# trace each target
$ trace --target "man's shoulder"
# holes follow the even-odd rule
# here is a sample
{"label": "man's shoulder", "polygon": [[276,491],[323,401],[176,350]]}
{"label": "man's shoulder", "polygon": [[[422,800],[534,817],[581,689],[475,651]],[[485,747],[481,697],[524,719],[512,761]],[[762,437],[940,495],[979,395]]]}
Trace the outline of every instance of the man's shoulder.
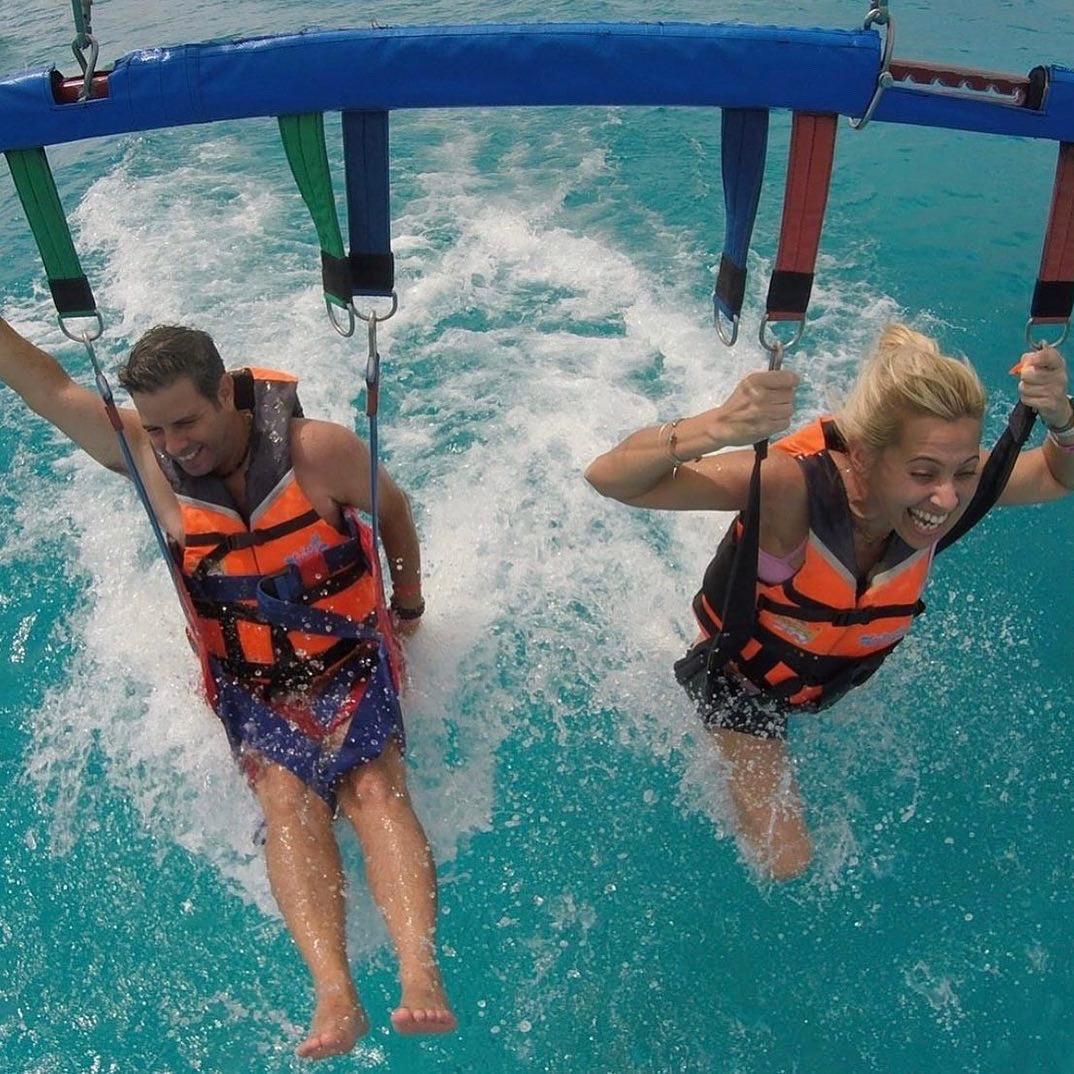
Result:
{"label": "man's shoulder", "polygon": [[365,444],[354,431],[335,421],[294,416],[289,423],[289,437],[292,454],[296,460],[331,462],[341,454],[350,455]]}

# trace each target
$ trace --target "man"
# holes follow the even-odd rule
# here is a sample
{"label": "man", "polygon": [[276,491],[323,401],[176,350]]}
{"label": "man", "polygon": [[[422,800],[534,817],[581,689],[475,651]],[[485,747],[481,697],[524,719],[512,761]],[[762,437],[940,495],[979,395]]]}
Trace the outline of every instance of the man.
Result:
{"label": "man", "polygon": [[[443,988],[436,957],[436,877],[430,849],[406,790],[401,717],[391,653],[393,625],[409,634],[423,613],[419,545],[406,494],[380,470],[378,520],[393,585],[390,620],[383,608],[369,535],[355,513],[370,510],[369,451],[359,438],[339,424],[303,418],[292,376],[256,370],[227,373],[210,336],[190,328],[158,326],[139,339],[119,377],[135,407],[119,411],[125,437],[154,514],[173,549],[186,593],[192,641],[202,660],[207,692],[264,812],[266,868],[281,914],[312,976],[315,1004],[310,1030],[295,1054],[312,1060],[345,1053],[370,1029],[346,958],[344,875],[332,824],[337,811],[350,822],[362,847],[370,890],[384,918],[400,960],[401,999],[391,1021],[401,1033],[443,1033],[457,1027]],[[127,474],[124,453],[99,395],[74,383],[56,360],[25,339],[0,318],[0,376],[32,408],[108,469]]]}

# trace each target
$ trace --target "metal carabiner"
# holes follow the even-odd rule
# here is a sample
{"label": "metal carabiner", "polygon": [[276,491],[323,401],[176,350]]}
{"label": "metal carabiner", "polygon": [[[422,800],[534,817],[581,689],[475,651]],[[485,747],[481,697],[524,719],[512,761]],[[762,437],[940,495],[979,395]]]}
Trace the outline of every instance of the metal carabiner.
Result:
{"label": "metal carabiner", "polygon": [[1070,323],[1069,319],[1062,322],[1062,332],[1056,340],[1038,340],[1033,337],[1033,328],[1038,322],[1031,318],[1027,322],[1025,333],[1025,337],[1029,346],[1035,349],[1043,349],[1047,347],[1056,348],[1060,347],[1066,340],[1069,334],[1070,328]]}
{"label": "metal carabiner", "polygon": [[92,96],[92,85],[95,74],[96,64],[99,53],[99,48],[96,38],[91,35],[87,38],[90,49],[88,61],[83,55],[80,47],[77,43],[72,46],[75,56],[78,61],[83,73],[83,84],[79,91],[78,98],[79,102],[90,100]]}
{"label": "metal carabiner", "polygon": [[375,418],[379,408],[380,357],[378,348],[376,327],[379,319],[374,311],[364,318],[367,322],[368,353],[365,377],[367,396],[366,412],[368,417]]}

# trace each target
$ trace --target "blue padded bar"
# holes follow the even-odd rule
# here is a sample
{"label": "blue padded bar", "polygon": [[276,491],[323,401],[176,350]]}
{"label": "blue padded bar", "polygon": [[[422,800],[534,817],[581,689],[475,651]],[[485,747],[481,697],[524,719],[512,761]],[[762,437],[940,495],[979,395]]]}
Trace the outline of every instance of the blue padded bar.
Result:
{"label": "blue padded bar", "polygon": [[141,50],[119,59],[108,77],[108,97],[81,102],[57,103],[51,86],[54,70],[31,71],[0,81],[0,150],[66,142],[89,137],[238,118],[305,112],[455,107],[586,105],[663,105],[784,108],[862,114],[872,96],[881,59],[880,36],[873,30],[823,30],[740,25],[573,23],[404,27],[311,32]]}

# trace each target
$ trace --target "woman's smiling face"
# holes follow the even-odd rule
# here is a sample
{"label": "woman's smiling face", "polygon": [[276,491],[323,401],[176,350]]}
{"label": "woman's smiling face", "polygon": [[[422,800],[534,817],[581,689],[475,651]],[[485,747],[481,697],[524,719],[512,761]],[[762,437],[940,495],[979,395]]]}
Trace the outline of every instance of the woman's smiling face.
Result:
{"label": "woman's smiling face", "polygon": [[977,488],[980,472],[980,422],[970,416],[951,421],[929,416],[915,416],[904,420],[900,440],[863,465],[859,472],[865,485],[871,525],[885,525],[912,547],[923,548],[934,543],[948,531],[968,505]]}

